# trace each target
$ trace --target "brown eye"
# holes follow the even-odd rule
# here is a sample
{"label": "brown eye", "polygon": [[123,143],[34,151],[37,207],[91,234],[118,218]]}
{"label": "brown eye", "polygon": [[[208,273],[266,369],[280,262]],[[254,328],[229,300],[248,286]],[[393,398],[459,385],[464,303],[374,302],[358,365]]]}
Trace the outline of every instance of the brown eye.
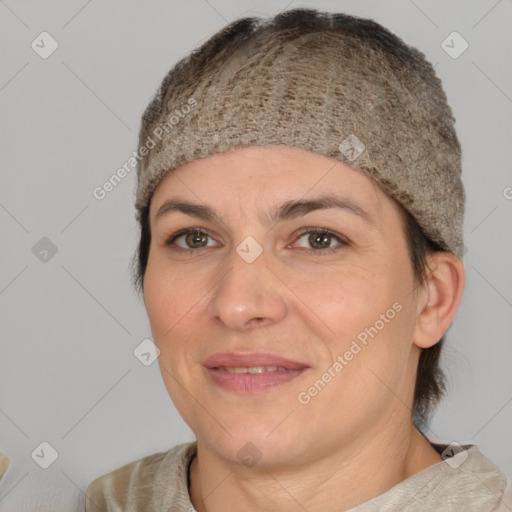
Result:
{"label": "brown eye", "polygon": [[184,250],[199,249],[211,246],[213,241],[207,233],[198,229],[187,229],[179,232],[175,234],[168,240],[167,244],[177,250]]}
{"label": "brown eye", "polygon": [[309,253],[323,254],[333,252],[343,247],[349,245],[349,242],[343,237],[328,230],[322,229],[311,229],[302,232],[297,239],[297,245],[302,248],[310,250]]}
{"label": "brown eye", "polygon": [[332,235],[319,233],[311,233],[308,238],[308,241],[311,247],[318,249],[324,249],[329,247],[331,242]]}
{"label": "brown eye", "polygon": [[191,233],[185,235],[185,242],[189,248],[205,247],[207,244],[207,240],[208,236],[204,233],[198,231]]}

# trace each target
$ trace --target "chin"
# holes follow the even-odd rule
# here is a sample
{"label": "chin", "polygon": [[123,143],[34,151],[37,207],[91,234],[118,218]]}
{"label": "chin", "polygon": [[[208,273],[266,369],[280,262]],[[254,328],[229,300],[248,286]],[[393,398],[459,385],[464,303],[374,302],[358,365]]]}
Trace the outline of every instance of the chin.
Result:
{"label": "chin", "polygon": [[217,425],[213,431],[209,426],[203,429],[194,430],[197,441],[217,457],[224,459],[228,463],[251,467],[270,467],[287,465],[293,460],[300,458],[305,446],[300,435],[294,436],[288,427],[279,431],[280,427],[275,427],[280,423],[267,421],[256,425],[252,423],[235,424],[231,423],[227,432]]}

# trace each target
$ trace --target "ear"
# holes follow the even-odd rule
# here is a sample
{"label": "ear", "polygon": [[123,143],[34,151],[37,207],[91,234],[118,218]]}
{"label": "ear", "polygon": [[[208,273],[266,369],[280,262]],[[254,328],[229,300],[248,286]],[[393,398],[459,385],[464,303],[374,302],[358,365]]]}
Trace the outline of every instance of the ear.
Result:
{"label": "ear", "polygon": [[431,253],[427,256],[428,276],[418,296],[417,322],[413,338],[414,344],[420,348],[427,348],[436,344],[446,332],[453,320],[461,302],[465,284],[465,271],[462,261],[456,256],[449,252],[440,251]]}

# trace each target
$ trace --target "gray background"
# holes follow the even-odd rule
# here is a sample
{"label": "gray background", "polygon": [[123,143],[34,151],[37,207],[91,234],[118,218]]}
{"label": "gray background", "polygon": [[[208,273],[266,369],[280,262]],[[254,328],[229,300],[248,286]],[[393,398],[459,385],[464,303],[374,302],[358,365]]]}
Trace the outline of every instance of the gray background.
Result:
{"label": "gray background", "polygon": [[[94,198],[92,190],[104,183],[136,150],[140,116],[171,65],[230,21],[244,15],[272,15],[286,8],[308,6],[373,18],[425,53],[440,76],[454,113],[463,150],[464,181],[467,193],[465,228],[467,284],[463,302],[449,334],[444,361],[448,369],[450,392],[432,422],[432,440],[477,444],[482,452],[504,469],[512,482],[512,272],[512,172],[512,76],[511,47],[512,5],[510,0],[404,0],[288,2],[282,1],[189,0],[185,2],[72,0],[43,2],[0,0],[1,73],[0,78],[1,159],[0,218],[2,243],[0,273],[1,356],[0,361],[0,451],[7,453],[13,462],[0,483],[0,511],[82,511],[87,484],[95,477],[138,458],[194,438],[175,410],[162,382],[157,363],[145,367],[132,353],[143,339],[152,337],[143,304],[130,285],[130,262],[138,236],[133,207],[135,176],[132,172],[101,201]],[[30,46],[46,30],[60,45],[48,59],[41,58]],[[440,45],[455,30],[469,43],[469,48],[455,60]],[[49,457],[50,450],[38,448],[46,440],[59,455],[47,470],[35,463]],[[56,254],[40,252],[48,249],[44,236],[58,248]]]}

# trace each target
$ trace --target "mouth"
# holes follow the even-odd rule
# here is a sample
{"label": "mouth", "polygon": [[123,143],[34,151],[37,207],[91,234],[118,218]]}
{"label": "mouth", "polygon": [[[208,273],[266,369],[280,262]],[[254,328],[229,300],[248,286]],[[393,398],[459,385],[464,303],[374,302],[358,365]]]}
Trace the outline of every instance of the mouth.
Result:
{"label": "mouth", "polygon": [[310,367],[306,364],[291,360],[269,353],[219,353],[209,358],[203,363],[207,373],[214,384],[226,390],[243,393],[254,393],[287,383],[301,375]]}

